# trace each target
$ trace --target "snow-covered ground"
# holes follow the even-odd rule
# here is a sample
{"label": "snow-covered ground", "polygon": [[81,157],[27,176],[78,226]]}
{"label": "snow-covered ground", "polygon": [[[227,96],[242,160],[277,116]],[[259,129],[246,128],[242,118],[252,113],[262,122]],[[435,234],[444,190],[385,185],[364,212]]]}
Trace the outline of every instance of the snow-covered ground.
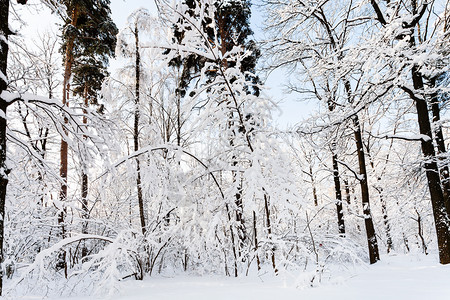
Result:
{"label": "snow-covered ground", "polygon": [[[444,266],[437,264],[437,256],[428,256],[403,255],[399,256],[384,256],[382,261],[372,266],[359,267],[336,274],[335,272],[330,276],[325,273],[321,284],[311,288],[308,283],[312,274],[298,273],[283,273],[276,277],[269,274],[264,274],[257,276],[250,276],[236,279],[227,277],[213,276],[194,277],[190,276],[177,276],[172,278],[162,277],[150,277],[143,281],[137,281],[131,280],[123,282],[118,286],[115,295],[90,297],[54,298],[46,298],[51,299],[90,300],[95,299],[146,300],[150,299],[167,300],[219,300],[242,299],[275,300],[279,299],[288,300],[292,299],[315,300],[331,299],[336,300],[343,299],[386,300],[417,299],[450,300],[450,265]],[[29,296],[21,299],[38,299],[40,298]]]}

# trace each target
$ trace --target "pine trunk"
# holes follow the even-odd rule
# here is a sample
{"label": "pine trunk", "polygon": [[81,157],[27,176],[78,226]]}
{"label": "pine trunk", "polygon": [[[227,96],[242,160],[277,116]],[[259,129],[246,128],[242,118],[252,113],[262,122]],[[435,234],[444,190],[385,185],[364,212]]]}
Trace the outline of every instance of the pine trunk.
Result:
{"label": "pine trunk", "polygon": [[[65,51],[65,60],[64,64],[65,68],[63,82],[63,92],[62,99],[63,105],[68,106],[68,102],[70,89],[70,80],[72,73],[72,68],[74,57],[73,58],[74,36],[71,36],[68,41]],[[60,195],[59,195],[61,203],[64,203],[67,199],[67,182],[68,160],[68,145],[63,136],[61,141],[60,156],[60,176],[63,181],[60,190]],[[58,215],[58,223],[61,227],[61,236],[64,240],[66,236],[64,220],[65,222],[65,208],[62,208]],[[62,251],[59,255],[57,265],[57,269],[64,269],[66,279],[67,276],[66,252]],[[75,29],[77,27],[77,23],[79,11],[78,5],[75,5],[72,11],[71,24]],[[64,118],[65,123],[68,122],[67,118]]]}

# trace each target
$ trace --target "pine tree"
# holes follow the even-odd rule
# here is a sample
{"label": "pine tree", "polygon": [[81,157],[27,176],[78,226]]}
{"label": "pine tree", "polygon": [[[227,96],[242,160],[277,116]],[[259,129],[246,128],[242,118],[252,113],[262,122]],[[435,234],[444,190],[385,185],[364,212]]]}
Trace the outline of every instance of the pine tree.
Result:
{"label": "pine tree", "polygon": [[[83,123],[87,125],[87,107],[91,104],[98,104],[98,94],[102,86],[103,81],[109,74],[107,70],[109,60],[114,54],[118,30],[111,18],[110,4],[109,0],[96,2],[98,4],[92,7],[96,8],[88,14],[81,15],[78,19],[78,34],[75,38],[74,46],[73,83],[73,94],[84,100],[83,119]],[[82,203],[83,219],[89,219],[88,192],[88,185],[87,164],[81,156],[81,199]],[[82,226],[82,233],[87,234],[87,222],[85,221]],[[88,251],[84,244],[82,249],[81,256],[85,257]]]}
{"label": "pine tree", "polygon": [[[218,77],[224,77],[228,69],[236,68],[237,64],[235,60],[226,57],[234,51],[251,53],[239,61],[239,70],[241,74],[245,74],[245,93],[259,96],[260,92],[258,87],[259,79],[254,73],[260,52],[255,43],[251,38],[253,32],[250,27],[251,5],[250,1],[218,1],[213,3],[215,7],[211,9],[210,4],[202,1],[187,0],[182,3],[187,9],[183,12],[190,20],[200,18],[199,9],[204,11],[200,29],[204,35],[206,47],[217,48],[221,54],[220,61],[210,61],[206,58],[198,54],[188,52],[184,57],[178,56],[171,60],[171,65],[180,69],[181,77],[178,83],[177,91],[180,97],[184,97],[190,85],[194,85],[193,80],[208,63],[216,63],[220,65],[219,69],[207,71],[208,82],[212,82]],[[233,186],[235,186],[234,215],[236,226],[237,242],[235,240],[232,228],[230,233],[233,246],[233,254],[235,259],[234,274],[237,277],[237,257],[243,255],[242,251],[250,241],[244,220],[243,185],[242,171],[238,171],[240,166],[237,154],[233,151],[230,164],[232,169]],[[230,148],[236,148],[239,144],[239,138],[244,138],[251,152],[254,151],[249,137],[250,131],[244,124],[250,124],[254,116],[243,113],[238,104],[233,102],[233,97],[229,96],[223,100],[228,108],[227,128]],[[188,19],[181,17],[174,25],[174,43],[182,44],[188,31],[198,30]],[[269,240],[272,234],[272,229],[270,225],[270,199],[263,187],[264,194],[264,205],[265,221]],[[273,266],[276,273],[275,256],[273,252],[271,258]],[[236,78],[231,78],[228,83],[232,85]],[[256,224],[256,213],[252,223]],[[189,96],[194,96],[194,92],[191,91]],[[228,217],[232,223],[230,211]],[[254,225],[253,231],[256,235],[256,229]],[[258,246],[255,244],[256,251]]]}
{"label": "pine tree", "polygon": [[[217,45],[221,51],[222,55],[231,50],[236,46],[242,47],[244,51],[251,51],[252,54],[246,57],[241,63],[240,69],[243,73],[248,72],[254,74],[257,61],[260,56],[260,52],[256,45],[255,41],[250,37],[254,34],[250,27],[251,7],[250,1],[231,1],[216,1],[215,20],[205,17],[202,21],[202,28],[212,42],[214,38],[214,29],[209,25],[213,23],[217,25],[216,31],[219,45]],[[207,60],[197,54],[190,53],[185,57],[178,56],[172,59],[170,65],[182,69],[180,81],[178,84],[178,91],[183,97],[187,89],[193,78],[201,69],[206,64]],[[178,22],[174,25],[174,42],[180,44],[183,40],[187,31],[192,29],[192,25],[187,22],[183,18],[179,18]],[[187,6],[186,14],[191,17],[200,17],[195,15],[195,11],[201,1],[197,0],[185,0],[182,4]],[[246,74],[247,79],[254,84],[259,83],[259,78],[254,75]],[[222,63],[224,67],[234,67],[234,63],[223,60]],[[260,91],[254,86],[251,92],[258,96]],[[211,72],[209,76],[216,76],[219,74]]]}
{"label": "pine tree", "polygon": [[[86,102],[90,98],[92,102],[96,102],[96,94],[100,87],[101,82],[106,75],[105,69],[108,63],[108,56],[112,55],[115,44],[115,37],[117,29],[110,17],[109,0],[96,1],[92,0],[87,1],[81,0],[67,0],[63,2],[66,9],[66,13],[70,18],[64,18],[63,35],[64,42],[61,50],[64,54],[64,63],[63,98],[62,97],[63,104],[68,106],[68,101],[70,92],[71,78],[74,74],[74,84],[75,88],[73,92],[78,95],[82,94]],[[61,202],[64,203],[67,199],[68,146],[63,136],[61,143],[60,158],[60,175],[64,182],[61,186],[60,195]],[[86,217],[87,207],[86,199],[87,195],[87,185],[88,183],[86,174],[82,174],[82,189],[84,217]],[[62,239],[66,237],[65,228],[65,210],[63,207],[58,217],[58,222],[61,226]],[[67,277],[67,266],[65,260],[65,252],[62,251],[58,260],[57,268],[64,268]]]}

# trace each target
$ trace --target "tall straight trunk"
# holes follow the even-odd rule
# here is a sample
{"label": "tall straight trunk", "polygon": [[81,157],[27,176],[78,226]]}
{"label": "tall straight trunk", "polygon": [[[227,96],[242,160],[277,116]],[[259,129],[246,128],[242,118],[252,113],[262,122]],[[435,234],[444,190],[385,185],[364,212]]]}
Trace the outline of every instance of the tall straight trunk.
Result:
{"label": "tall straight trunk", "polygon": [[[0,118],[0,194],[0,264],[1,270],[3,270],[4,256],[3,245],[4,247],[4,232],[5,212],[6,194],[8,182],[8,175],[10,171],[6,163],[6,139],[7,139],[6,135],[7,123],[6,114],[8,103],[4,100],[0,98],[0,113],[3,115]],[[0,94],[7,89],[7,83],[5,80],[7,71],[8,45],[7,41],[10,33],[9,30],[9,0],[0,0],[0,33],[3,34],[5,39],[0,39],[0,72],[2,76],[0,76]],[[3,271],[0,275],[0,297],[3,293]]]}
{"label": "tall straight trunk", "polygon": [[[0,117],[0,169],[2,170],[0,176],[0,266],[3,266],[4,260],[4,254],[3,250],[4,240],[4,230],[5,214],[6,194],[8,182],[8,174],[11,172],[6,163],[6,133],[7,123],[6,118]],[[5,100],[0,100],[0,109],[3,116],[6,116],[6,112],[8,104]],[[1,83],[0,84],[0,93],[6,89],[6,86],[0,78]],[[3,277],[3,273],[0,277],[0,295],[2,295]],[[5,47],[6,43],[0,43],[1,48]],[[1,67],[1,73],[6,74],[5,70]],[[3,10],[0,6],[0,14]],[[0,64],[4,63],[0,60]]]}
{"label": "tall straight trunk", "polygon": [[[411,95],[414,99],[416,107],[420,134],[421,134],[429,138],[423,138],[421,141],[422,152],[425,158],[424,168],[425,168],[430,195],[437,237],[440,261],[442,264],[446,264],[450,263],[450,235],[448,223],[448,217],[446,208],[444,195],[442,190],[439,172],[436,160],[436,155],[433,143],[431,126],[427,104],[425,99]],[[419,72],[419,68],[416,64],[412,69],[412,75],[413,85],[415,90],[423,90],[423,80]]]}
{"label": "tall straight trunk", "polygon": [[[427,103],[424,98],[415,96],[414,92],[410,92],[410,96],[415,103],[416,107],[420,134],[428,138],[421,138],[421,144],[422,152],[425,158],[424,168],[425,168],[432,206],[439,251],[440,262],[443,264],[450,264],[450,232],[448,216],[446,205],[446,200],[441,185],[441,181],[437,163],[437,159],[433,143],[433,138]],[[416,91],[423,91],[424,87],[423,79],[418,65],[413,65],[411,71],[413,86]],[[411,34],[410,41],[410,47],[414,48],[416,44],[414,34]]]}
{"label": "tall straight trunk", "polygon": [[[269,207],[270,205],[268,197],[266,193],[264,193],[264,203],[265,207],[266,219],[267,231],[269,240],[272,240],[272,231],[270,217],[270,209]],[[272,267],[276,275],[278,272],[278,271],[276,267],[275,253],[275,249],[272,249],[271,254]]]}
{"label": "tall straight trunk", "polygon": [[383,195],[383,189],[381,188],[377,191],[379,192],[380,200],[382,208],[383,220],[385,226],[385,230],[387,239],[386,243],[387,245],[387,253],[391,253],[390,252],[393,248],[393,242],[391,234],[391,228],[387,212],[387,206],[386,201]]}
{"label": "tall straight trunk", "polygon": [[317,191],[315,181],[313,174],[313,171],[311,163],[309,167],[309,172],[311,173],[307,174],[310,176],[313,189],[313,195],[314,205],[317,206],[318,206],[318,202]]}
{"label": "tall straight trunk", "polygon": [[[237,277],[238,277],[238,267],[237,263],[238,259],[236,247],[236,244],[234,235],[234,231],[232,223],[232,218],[230,210],[228,204],[225,204],[227,215],[229,223],[230,234],[232,246],[232,250],[234,259],[234,276]],[[226,271],[228,269],[225,261],[225,267]]]}
{"label": "tall straight trunk", "polygon": [[340,183],[339,172],[337,154],[333,153],[332,157],[333,171],[333,176],[335,189],[335,193],[336,199],[335,201],[337,213],[338,225],[339,234],[343,236],[345,235],[345,227],[343,211],[342,199],[342,195]]}
{"label": "tall straight trunk", "polygon": [[[383,188],[380,184],[385,172],[387,163],[390,157],[390,152],[393,146],[393,140],[391,140],[390,147],[385,159],[385,164],[381,172],[377,178],[378,184],[373,187],[378,192],[382,210],[383,220],[387,241],[386,239],[387,249],[387,254],[393,249],[393,243],[391,235],[391,226],[389,220],[386,200],[383,193]],[[370,149],[368,144],[366,148],[367,150],[367,154],[369,158],[371,167],[375,172],[375,165],[372,157],[370,153]],[[396,132],[396,128],[394,128],[394,135]]]}
{"label": "tall straight trunk", "polygon": [[[433,93],[431,96],[431,101],[432,115],[433,115],[432,122],[436,125],[434,130],[435,134],[435,140],[437,147],[437,155],[445,155],[446,151],[446,147],[441,124],[440,123],[440,114],[439,97],[438,93]],[[450,187],[449,168],[447,162],[441,167],[440,172],[443,190],[444,199],[447,212],[448,214],[450,211]],[[436,78],[431,81],[432,86],[436,86]],[[443,157],[439,157],[440,161],[444,159]]]}
{"label": "tall straight trunk", "polygon": [[378,245],[371,213],[367,171],[366,168],[365,155],[363,146],[361,129],[358,116],[356,114],[353,118],[354,130],[354,134],[357,150],[360,177],[359,179],[361,191],[362,199],[363,213],[368,243],[370,263],[373,264],[380,260]]}
{"label": "tall straight trunk", "polygon": [[181,145],[181,131],[182,127],[181,120],[181,96],[179,93],[177,96],[177,125],[176,132],[177,146],[180,147]]}
{"label": "tall straight trunk", "polygon": [[[244,247],[247,236],[243,214],[242,190],[242,181],[238,174],[239,171],[234,170],[233,173],[233,182],[238,185],[237,190],[235,194],[235,201],[236,209],[235,211],[236,221],[238,225],[237,230],[239,241],[239,254],[241,254],[241,251]],[[238,163],[234,155],[232,159],[233,159],[232,165],[235,169],[237,167]],[[233,145],[233,141],[231,139],[230,143]]]}
{"label": "tall straight trunk", "polygon": [[[345,234],[345,227],[343,211],[342,198],[342,194],[340,180],[337,154],[335,153],[336,149],[336,143],[337,142],[333,141],[331,147],[333,171],[333,177],[335,189],[335,194],[336,198],[335,201],[337,213],[338,225],[339,235],[344,236]],[[328,108],[331,113],[335,108],[335,102],[328,101]]]}
{"label": "tall straight trunk", "polygon": [[254,210],[253,212],[253,221],[254,239],[254,244],[255,254],[257,262],[257,264],[258,272],[261,268],[261,265],[259,256],[258,251],[259,246],[258,243],[257,232],[257,228],[256,223],[257,225],[256,214]]}
{"label": "tall straight trunk", "polygon": [[350,205],[351,203],[351,199],[350,188],[348,180],[344,180],[345,191],[346,195],[346,199],[347,205]]}
{"label": "tall straight trunk", "polygon": [[[140,102],[140,57],[139,34],[138,25],[136,22],[134,36],[135,34],[135,80],[136,78],[135,87],[135,95],[134,128],[134,151],[139,151],[139,126],[140,110],[139,106]],[[144,210],[144,204],[141,179],[140,162],[138,158],[136,158],[136,168],[137,176],[136,180],[138,201],[141,227],[142,233],[144,236],[146,233],[146,226]]]}
{"label": "tall straight trunk", "polygon": [[[354,129],[354,135],[357,152],[359,169],[359,178],[358,178],[360,185],[364,220],[368,244],[368,246],[370,263],[373,264],[380,260],[377,240],[370,207],[370,199],[368,183],[368,175],[366,167],[366,163],[362,137],[361,126],[358,115],[356,113],[352,118]],[[344,86],[349,103],[353,103],[351,83],[345,79],[344,82]]]}
{"label": "tall straight trunk", "polygon": [[[81,158],[82,165],[81,167],[82,171],[81,178],[81,190],[82,212],[82,217],[84,220],[82,224],[82,233],[87,235],[88,231],[88,221],[89,217],[88,198],[88,177],[86,168],[87,168],[83,158]],[[83,124],[87,125],[87,108],[89,104],[88,97],[88,88],[87,83],[85,83],[84,94]],[[81,257],[83,258],[87,256],[88,252],[86,245],[86,240],[82,240],[82,246]],[[87,139],[84,135],[83,140]]]}
{"label": "tall straight trunk", "polygon": [[[74,58],[73,54],[74,42],[74,36],[71,36],[68,41],[65,51],[65,59],[64,66],[65,66],[63,82],[63,92],[62,99],[63,105],[68,106],[68,102],[70,89],[70,80],[72,73],[72,67]],[[63,136],[61,140],[60,157],[60,176],[63,182],[60,188],[60,193],[59,197],[62,204],[67,200],[67,182],[68,160],[68,145]],[[65,220],[66,209],[62,208],[58,215],[58,223],[61,228],[61,236],[63,239],[66,237]],[[63,268],[65,273],[66,279],[67,277],[66,251],[60,251],[56,268]],[[71,18],[71,23],[70,25],[76,28],[79,14],[79,8],[78,4],[73,7]],[[63,121],[68,122],[67,117]]]}

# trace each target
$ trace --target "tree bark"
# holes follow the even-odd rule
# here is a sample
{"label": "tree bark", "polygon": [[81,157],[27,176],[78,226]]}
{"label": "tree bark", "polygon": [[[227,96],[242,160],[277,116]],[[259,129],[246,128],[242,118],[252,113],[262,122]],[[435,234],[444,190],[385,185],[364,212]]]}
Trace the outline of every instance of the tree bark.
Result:
{"label": "tree bark", "polygon": [[309,170],[309,175],[311,179],[311,182],[313,190],[313,195],[314,205],[317,206],[318,206],[318,199],[316,186],[313,174],[312,163],[310,163]]}
{"label": "tree bark", "polygon": [[[422,152],[425,158],[424,166],[425,170],[430,194],[439,250],[440,264],[446,264],[450,263],[450,235],[448,221],[448,217],[438,169],[435,150],[433,145],[431,125],[426,100],[411,93],[410,95],[415,102],[417,112],[420,134],[421,134],[429,138],[423,138],[421,141]],[[415,90],[423,90],[423,80],[420,74],[418,66],[414,65],[412,69],[412,75],[413,85]],[[411,46],[414,46],[414,36],[411,39]]]}
{"label": "tree bark", "polygon": [[[370,263],[373,264],[380,260],[378,245],[371,213],[367,171],[366,167],[365,154],[363,146],[361,127],[358,115],[356,113],[352,118],[354,129],[353,127],[358,159],[360,177],[358,179],[360,184],[364,219],[368,245]],[[344,87],[347,94],[348,102],[352,104],[352,90],[350,82],[348,80],[344,80]]]}
{"label": "tree bark", "polygon": [[343,211],[342,199],[342,195],[340,183],[338,164],[337,155],[333,153],[332,156],[333,172],[333,176],[335,188],[335,192],[336,198],[335,200],[337,213],[339,234],[342,236],[346,235],[345,234],[345,227]]}
{"label": "tree bark", "polygon": [[351,203],[351,199],[350,188],[348,180],[344,180],[345,191],[346,195],[346,199],[347,205],[350,205]]}
{"label": "tree bark", "polygon": [[[403,88],[415,103],[420,134],[426,137],[421,139],[421,144],[422,152],[425,158],[424,167],[431,199],[438,244],[440,261],[443,265],[450,263],[450,236],[446,203],[441,185],[441,181],[438,168],[436,153],[433,144],[433,138],[427,102],[424,98],[416,96],[414,92],[403,86]],[[409,43],[410,49],[416,48],[415,33],[415,27],[423,16],[429,3],[425,2],[423,3],[420,11],[418,11],[416,1],[412,0],[411,2],[413,20],[404,26],[411,31]],[[423,91],[424,85],[419,66],[416,64],[412,66],[411,71],[413,86],[415,91]],[[376,13],[382,26],[387,24],[376,2],[370,1]],[[447,22],[443,25],[447,27]],[[445,23],[448,17],[446,17]]]}
{"label": "tree bark", "polygon": [[358,178],[360,183],[361,193],[362,197],[363,213],[368,243],[370,263],[373,264],[380,260],[378,245],[371,213],[367,171],[366,168],[365,155],[363,146],[361,129],[358,116],[356,114],[353,118],[354,129],[354,133],[357,150],[360,178]]}
{"label": "tree bark", "polygon": [[[140,54],[139,37],[139,33],[138,24],[136,23],[134,32],[135,38],[135,81],[135,95],[134,128],[134,151],[139,151],[139,129],[140,107],[139,108],[140,100]],[[138,202],[140,218],[140,223],[143,236],[146,234],[146,226],[144,210],[144,204],[142,188],[141,173],[140,166],[140,162],[138,158],[136,158],[136,168],[137,176],[136,181]]]}
{"label": "tree bark", "polygon": [[[446,201],[443,190],[441,186],[441,180],[437,162],[437,158],[433,143],[433,137],[428,107],[426,100],[422,96],[417,97],[414,92],[406,90],[415,103],[416,107],[420,134],[426,137],[421,139],[421,144],[422,152],[425,158],[424,166],[426,173],[432,206],[433,213],[438,244],[440,264],[450,264],[450,232],[448,214],[446,207]],[[424,87],[423,77],[422,77],[419,66],[416,63],[411,70],[413,85],[415,91],[423,91]],[[409,43],[411,50],[416,47],[415,35],[411,33]],[[443,149],[439,149],[439,143],[443,143],[443,135],[439,136],[439,132],[437,132],[438,147],[438,151],[445,150],[445,144]],[[435,118],[440,118],[436,111],[432,111]],[[412,3],[415,12],[414,1]],[[414,26],[412,30],[414,34]]]}
{"label": "tree bark", "polygon": [[[6,163],[7,154],[6,147],[6,142],[7,138],[6,135],[7,125],[6,112],[9,104],[4,99],[0,99],[0,112],[3,116],[0,119],[0,266],[3,270],[3,263],[5,258],[3,249],[4,243],[4,232],[5,212],[6,196],[8,181],[8,174],[11,172]],[[0,71],[2,76],[0,78],[0,94],[7,89],[7,82],[5,81],[7,72],[7,63],[9,47],[7,42],[10,34],[9,27],[9,0],[0,0],[0,34],[2,34],[5,39],[0,39]],[[3,287],[3,271],[0,275],[0,296],[2,295]]]}
{"label": "tree bark", "polygon": [[[438,93],[433,93],[431,96],[431,100],[432,116],[433,114],[432,122],[436,125],[434,130],[435,134],[435,140],[437,147],[437,155],[445,155],[446,151],[446,147],[441,124],[439,123],[441,119],[440,116],[439,96]],[[443,193],[447,215],[450,211],[450,187],[449,168],[447,163],[445,163],[440,170],[441,182],[442,180]],[[435,78],[431,80],[431,84],[434,88],[436,84],[436,80]],[[440,160],[443,160],[443,157],[439,157]]]}
{"label": "tree bark", "polygon": [[255,248],[255,254],[257,262],[257,267],[258,271],[261,270],[261,265],[259,256],[258,252],[259,244],[258,246],[257,232],[257,228],[256,224],[257,224],[256,218],[256,214],[254,210],[253,212],[253,220],[254,238],[254,243],[255,245],[254,250]]}
{"label": "tree bark", "polygon": [[[88,220],[90,215],[88,205],[88,177],[86,168],[87,168],[86,164],[83,158],[81,158],[82,165],[81,167],[82,171],[81,178],[82,182],[81,183],[81,190],[82,212],[82,217],[84,220],[82,224],[82,234],[88,234]],[[83,124],[87,125],[87,108],[89,104],[88,97],[88,87],[86,82],[85,84],[84,95]],[[83,240],[82,245],[81,257],[83,258],[87,256],[88,250],[86,245],[86,241]],[[83,140],[87,139],[84,135]]]}
{"label": "tree bark", "polygon": [[391,253],[390,252],[393,248],[393,243],[391,233],[391,228],[388,216],[387,210],[387,206],[386,201],[383,195],[383,189],[380,187],[378,190],[380,198],[381,206],[382,208],[383,220],[385,227],[386,236],[387,240],[386,242],[387,246],[387,253]]}
{"label": "tree bark", "polygon": [[[64,66],[65,66],[63,82],[63,92],[62,99],[63,105],[68,106],[68,102],[70,89],[70,81],[72,73],[72,67],[74,58],[73,55],[74,41],[75,37],[71,36],[68,41],[65,51],[65,59]],[[63,136],[61,140],[60,157],[60,176],[63,181],[60,189],[60,193],[59,197],[62,205],[67,199],[67,182],[68,160],[68,145]],[[58,215],[58,223],[61,227],[61,236],[64,240],[66,236],[65,227],[65,214],[66,210],[62,207]],[[66,251],[62,251],[59,255],[57,264],[57,268],[63,268],[67,279]],[[71,12],[71,23],[70,25],[76,28],[79,14],[79,7],[76,3]],[[65,116],[64,122],[69,122]],[[66,135],[67,132],[63,131]]]}
{"label": "tree bark", "polygon": [[[272,231],[270,218],[270,214],[269,201],[268,197],[266,193],[264,193],[264,201],[265,207],[266,219],[267,231],[269,240],[273,239],[272,238]],[[271,256],[272,266],[275,273],[276,275],[278,272],[278,271],[276,267],[275,253],[275,249],[273,248],[271,252]]]}

